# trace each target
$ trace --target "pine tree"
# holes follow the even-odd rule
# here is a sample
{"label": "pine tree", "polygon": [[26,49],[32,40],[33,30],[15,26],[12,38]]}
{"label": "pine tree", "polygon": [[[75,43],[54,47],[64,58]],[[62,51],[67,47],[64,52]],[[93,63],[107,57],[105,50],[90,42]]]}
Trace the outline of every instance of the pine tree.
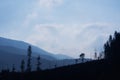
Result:
{"label": "pine tree", "polygon": [[28,46],[28,58],[27,67],[27,71],[30,72],[31,72],[31,55],[32,53],[31,46]]}
{"label": "pine tree", "polygon": [[37,59],[37,71],[38,71],[42,70],[40,68],[41,63],[40,62],[40,56],[38,56]]}
{"label": "pine tree", "polygon": [[12,68],[12,72],[15,72],[16,68],[15,70],[15,65],[13,64]]}
{"label": "pine tree", "polygon": [[24,72],[25,66],[25,61],[23,59],[21,62],[21,72]]}
{"label": "pine tree", "polygon": [[57,68],[57,64],[55,64],[54,67]]}
{"label": "pine tree", "polygon": [[94,57],[95,61],[97,58],[97,53],[95,49]]}
{"label": "pine tree", "polygon": [[78,59],[75,59],[75,64],[79,63],[78,62]]}
{"label": "pine tree", "polygon": [[116,30],[113,37],[111,35],[109,36],[109,40],[105,43],[104,47],[105,59],[108,59],[106,60],[117,62],[115,61],[120,61],[119,57],[120,59],[120,32],[119,34]]}

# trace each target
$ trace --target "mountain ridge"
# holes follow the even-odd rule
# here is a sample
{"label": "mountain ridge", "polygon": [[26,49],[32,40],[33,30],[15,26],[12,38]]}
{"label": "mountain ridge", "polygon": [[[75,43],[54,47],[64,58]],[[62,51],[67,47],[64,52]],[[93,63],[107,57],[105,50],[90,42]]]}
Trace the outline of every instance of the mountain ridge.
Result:
{"label": "mountain ridge", "polygon": [[[5,70],[7,68],[11,68],[13,63],[14,64],[15,64],[17,69],[15,70],[20,71],[20,68],[21,60],[23,60],[24,58],[25,62],[26,65],[27,61],[27,52],[28,46],[31,44],[27,43],[26,43],[22,41],[18,41],[9,39],[3,38],[0,37],[0,70],[2,70],[4,66]],[[32,47],[32,63],[33,67],[32,65],[33,68],[31,69],[35,70],[36,69],[37,57],[38,56],[42,57],[41,58],[41,69],[48,69],[55,68],[55,66],[59,67],[69,65],[76,64],[76,63],[75,59],[72,58],[64,55],[62,54],[58,54],[58,55],[50,53],[41,49],[40,49],[33,45],[31,45]],[[81,62],[80,58],[77,63],[81,63]],[[88,59],[85,59],[85,61],[88,61]]]}
{"label": "mountain ridge", "polygon": [[[36,46],[32,45],[29,43],[22,41],[10,39],[6,38],[0,37],[0,46],[10,46],[21,49],[27,50],[28,46],[31,45],[32,47],[32,51],[36,53],[41,53],[39,54],[44,55],[52,57],[56,59],[64,59],[62,58],[58,58],[58,55],[56,54],[51,53],[44,50]],[[68,58],[67,57],[65,54],[65,58]],[[71,58],[69,57],[68,57],[69,60]]]}

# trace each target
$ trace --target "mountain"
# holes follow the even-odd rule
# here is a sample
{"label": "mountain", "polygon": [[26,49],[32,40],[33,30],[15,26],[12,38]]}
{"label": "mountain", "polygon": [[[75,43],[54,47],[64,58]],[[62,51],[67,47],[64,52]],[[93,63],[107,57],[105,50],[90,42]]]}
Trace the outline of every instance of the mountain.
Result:
{"label": "mountain", "polygon": [[[26,52],[26,54],[21,53],[20,54],[20,55],[26,55],[27,53],[27,49],[30,44],[32,47],[32,52],[35,54],[32,56],[36,56],[40,54],[41,55],[45,55],[50,57],[46,57],[48,58],[51,59],[49,58],[53,59],[54,57],[51,56],[53,55],[39,48],[28,43],[26,43],[22,41],[13,40],[4,38],[0,38],[0,46],[4,47],[3,48],[4,50],[6,46],[7,51],[9,52],[14,51],[12,50],[10,49],[17,48],[15,50],[17,49],[18,51],[18,49],[21,50],[21,49],[24,50],[24,53]],[[18,52],[20,51],[15,52],[16,51],[13,52],[18,54],[20,53]]]}
{"label": "mountain", "polygon": [[[27,61],[27,50],[29,45],[33,46],[32,47],[32,69],[35,70],[36,68],[37,60],[37,56],[39,56],[40,54],[41,60],[40,58],[41,65],[41,69],[49,69],[53,68],[58,67],[69,65],[76,64],[75,59],[72,59],[72,58],[62,54],[58,54],[56,55],[43,50],[35,46],[25,42],[21,41],[13,40],[0,37],[0,71],[1,69],[5,69],[9,68],[10,70],[12,69],[12,65],[15,64],[16,70],[19,71],[20,71],[21,60],[25,60],[25,67],[27,64],[26,65]],[[77,63],[81,63],[81,62],[80,58]],[[85,59],[85,61],[88,61],[88,59]]]}
{"label": "mountain", "polygon": [[67,56],[63,54],[56,54],[55,57],[60,60],[67,59],[74,59],[71,57]]}
{"label": "mountain", "polygon": [[[56,55],[55,55],[46,51],[44,51],[44,50],[37,47],[28,43],[21,41],[13,40],[0,37],[0,48],[3,50],[7,49],[7,52],[12,53],[14,53],[22,55],[27,55],[27,49],[30,44],[32,47],[32,52],[34,53],[33,56],[36,56],[41,55],[45,58],[49,60],[49,59],[52,60],[57,59],[61,59],[64,57],[62,56],[63,57]],[[69,59],[69,57],[65,56],[66,59]],[[21,52],[22,51],[24,52]]]}
{"label": "mountain", "polygon": [[[61,61],[62,58],[63,60],[63,56],[61,59],[58,55],[55,55],[46,51],[43,50],[37,47],[25,42],[21,41],[13,40],[0,37],[0,70],[3,69],[10,68],[11,70],[12,65],[15,64],[18,71],[19,69],[20,71],[20,67],[21,61],[23,58],[26,62],[27,60],[27,50],[29,45],[33,46],[32,47],[32,64],[35,70],[35,67],[37,62],[36,57],[40,55],[41,59],[41,64],[42,62],[41,67],[43,69],[54,68],[54,66],[56,63],[57,61],[58,65],[58,66],[62,66]],[[67,59],[67,58],[65,55],[66,59]]]}
{"label": "mountain", "polygon": [[[23,55],[16,54],[7,52],[8,51],[1,51],[0,49],[0,71],[1,69],[5,69],[9,68],[11,72],[12,68],[13,63],[14,64],[17,71],[21,70],[20,69],[21,64],[21,60],[24,60],[25,62],[25,66],[27,66],[27,56]],[[47,65],[52,63],[53,65],[55,60],[48,60],[42,57],[40,60],[40,61],[42,64],[41,65],[41,69],[48,69],[49,67],[49,65]],[[31,61],[32,67],[32,69],[35,70],[36,69],[37,59],[36,57],[32,57],[32,63]],[[26,70],[26,67],[25,68]]]}

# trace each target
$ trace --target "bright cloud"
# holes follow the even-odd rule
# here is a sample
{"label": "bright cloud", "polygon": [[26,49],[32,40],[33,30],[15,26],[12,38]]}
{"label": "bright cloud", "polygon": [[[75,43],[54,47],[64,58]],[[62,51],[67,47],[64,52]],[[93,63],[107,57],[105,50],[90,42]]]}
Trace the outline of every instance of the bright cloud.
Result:
{"label": "bright cloud", "polygon": [[26,27],[30,26],[30,23],[36,19],[38,15],[38,13],[37,12],[33,12],[31,13],[26,16],[22,26]]}
{"label": "bright cloud", "polygon": [[37,0],[35,5],[31,5],[33,6],[28,14],[27,13],[23,21],[23,25],[21,26],[28,27],[33,23],[39,20],[39,19],[43,20],[41,19],[48,20],[50,21],[53,17],[51,17],[52,15],[51,16],[52,9],[53,11],[55,7],[62,5],[63,1],[64,0]]}
{"label": "bright cloud", "polygon": [[43,8],[49,8],[49,9],[54,7],[57,6],[61,5],[63,2],[63,0],[39,0],[39,6]]}
{"label": "bright cloud", "polygon": [[120,5],[120,1],[116,0],[65,0],[22,0],[16,1],[12,0],[10,1],[0,1],[0,12],[1,10],[0,17],[0,23],[1,21],[0,28],[0,35],[4,37],[20,40],[26,41],[30,43],[34,44],[50,52],[55,53],[60,53],[68,55],[74,57],[78,57],[78,55],[82,52],[86,53],[86,57],[92,57],[90,56],[93,52],[94,53],[95,48],[97,51],[102,51],[103,44],[104,44],[110,34],[114,34],[113,33],[115,30],[120,31],[119,29],[120,23],[120,18],[119,13],[120,15],[120,8],[119,10]]}
{"label": "bright cloud", "polygon": [[92,23],[94,24],[77,25],[72,24],[74,25],[52,24],[38,24],[35,26],[33,32],[35,33],[31,35],[27,38],[26,42],[27,41],[36,45],[43,48],[44,49],[50,52],[55,53],[62,53],[71,56],[77,57],[81,52],[85,52],[86,53],[86,57],[88,57],[92,54],[93,55],[95,49],[99,51],[102,51],[103,45],[111,32],[113,32],[113,26],[109,25],[110,24],[96,23]]}

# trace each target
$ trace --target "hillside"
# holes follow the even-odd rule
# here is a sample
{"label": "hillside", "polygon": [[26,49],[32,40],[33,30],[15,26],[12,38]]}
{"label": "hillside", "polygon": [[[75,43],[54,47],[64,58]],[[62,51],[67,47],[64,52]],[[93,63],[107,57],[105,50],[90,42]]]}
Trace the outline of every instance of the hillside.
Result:
{"label": "hillside", "polygon": [[[25,59],[23,60],[25,60],[25,65],[27,65],[26,62],[27,64],[26,60],[27,62],[27,50],[29,45],[31,45],[31,44],[21,41],[13,40],[0,37],[0,72],[3,69],[7,69],[8,67],[11,71],[12,68],[13,63],[14,64],[16,68],[17,71],[20,71],[21,60]],[[69,57],[65,55],[60,54],[56,54],[56,55],[43,50],[37,47],[32,45],[32,67],[34,71],[36,69],[36,65],[37,61],[36,58],[39,54],[41,58],[40,62],[41,60],[41,69],[44,69],[42,70],[47,69],[54,68],[56,64],[57,68],[58,67],[62,66],[71,65],[76,63],[75,60],[70,57]],[[82,61],[80,60],[77,62],[79,63]],[[89,60],[90,59],[85,59],[85,61]]]}
{"label": "hillside", "polygon": [[[119,74],[119,70],[120,70],[118,66],[118,65],[113,64],[109,64],[109,62],[105,60],[98,60],[94,61],[91,61],[84,63],[77,64],[69,66],[66,66],[62,67],[49,70],[41,71],[38,72],[34,71],[36,72],[26,73],[7,73],[9,74],[5,73],[7,74],[6,77],[4,75],[4,79],[7,79],[5,80],[10,79],[19,80],[23,79],[28,80],[49,80],[47,79],[54,80],[118,80],[120,79]],[[3,75],[5,74],[0,74]]]}
{"label": "hillside", "polygon": [[[10,53],[13,53],[11,51],[14,51],[15,54],[26,55],[27,53],[27,49],[29,45],[33,46],[32,47],[32,51],[34,55],[32,56],[36,56],[41,55],[46,56],[47,59],[58,59],[54,57],[54,54],[50,53],[39,48],[35,46],[28,43],[21,41],[13,40],[0,37],[0,48],[1,46],[2,50],[6,50]],[[24,50],[24,53],[26,54],[20,53],[19,52],[20,50]],[[13,48],[16,48],[17,50],[20,49],[19,51],[15,52]],[[11,50],[11,49],[12,49],[13,50]],[[48,56],[49,56],[49,57],[48,58]]]}

